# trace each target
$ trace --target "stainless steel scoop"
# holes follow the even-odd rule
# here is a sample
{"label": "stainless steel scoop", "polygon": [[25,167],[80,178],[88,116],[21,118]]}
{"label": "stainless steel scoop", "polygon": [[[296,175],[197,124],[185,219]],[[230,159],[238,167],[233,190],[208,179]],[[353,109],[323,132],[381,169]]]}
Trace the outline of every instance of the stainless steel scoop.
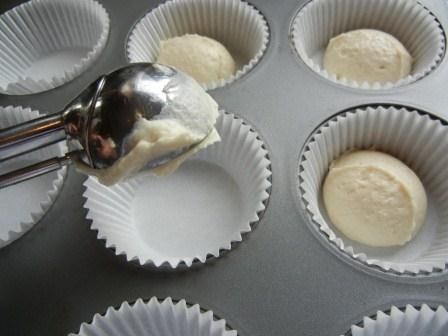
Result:
{"label": "stainless steel scoop", "polygon": [[[162,111],[167,102],[166,87],[175,85],[180,90],[187,85],[190,78],[170,67],[147,63],[135,63],[115,71],[98,79],[69,104],[62,112],[38,118],[22,124],[0,130],[0,162],[57,142],[68,139],[71,150],[62,157],[52,158],[15,171],[0,175],[0,188],[4,187],[53,171],[71,163],[75,159],[80,161],[92,168],[99,169],[110,167],[119,159],[127,154],[125,140],[131,133],[137,120],[143,118],[150,120],[154,118],[163,119]],[[171,152],[148,163],[145,168],[150,169],[164,164],[188,151],[197,144]]]}

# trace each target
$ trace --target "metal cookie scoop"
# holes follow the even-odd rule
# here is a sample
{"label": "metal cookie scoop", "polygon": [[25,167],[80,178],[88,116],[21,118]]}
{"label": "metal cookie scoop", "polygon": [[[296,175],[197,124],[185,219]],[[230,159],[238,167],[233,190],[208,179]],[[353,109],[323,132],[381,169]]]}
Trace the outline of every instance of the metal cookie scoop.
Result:
{"label": "metal cookie scoop", "polygon": [[[136,63],[122,68],[98,79],[69,104],[62,112],[42,117],[8,128],[0,130],[0,162],[60,141],[68,138],[71,151],[62,156],[50,159],[0,176],[0,188],[8,186],[58,169],[71,163],[73,159],[79,160],[91,168],[100,169],[109,167],[122,157],[126,155],[128,150],[125,145],[125,140],[131,133],[137,120],[143,118],[150,120],[154,118],[163,119],[162,111],[167,102],[167,95],[164,90],[168,84],[180,90],[187,85],[189,78],[170,67],[147,63]],[[151,169],[166,163],[192,149],[196,144],[169,153],[155,159],[148,163],[145,168]],[[212,129],[204,134],[204,140]]]}

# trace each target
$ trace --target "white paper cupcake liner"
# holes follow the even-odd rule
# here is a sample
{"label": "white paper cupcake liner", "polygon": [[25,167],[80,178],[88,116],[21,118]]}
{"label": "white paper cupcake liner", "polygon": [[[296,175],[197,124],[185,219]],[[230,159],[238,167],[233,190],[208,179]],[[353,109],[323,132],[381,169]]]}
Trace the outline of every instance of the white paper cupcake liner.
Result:
{"label": "white paper cupcake liner", "polygon": [[[383,270],[401,274],[426,274],[445,270],[448,263],[448,169],[448,155],[448,144],[447,127],[440,121],[422,113],[404,108],[379,106],[355,109],[339,114],[321,126],[313,133],[305,146],[305,150],[302,155],[299,170],[299,192],[313,221],[324,235],[342,251],[370,266],[376,266]],[[420,178],[425,188],[428,198],[428,208],[426,220],[418,234],[407,244],[399,247],[381,248],[369,247],[351,240],[338,231],[327,218],[321,198],[321,187],[331,162],[347,151],[354,149],[369,149],[371,148],[388,153],[406,163]]]}
{"label": "white paper cupcake liner", "polygon": [[[416,1],[412,0],[313,0],[300,10],[293,22],[292,29],[292,43],[299,56],[310,68],[323,77],[331,81],[354,88],[369,89],[387,89],[412,83],[430,73],[440,62],[443,56],[445,48],[445,40],[443,31],[439,23],[432,13]],[[339,79],[333,74],[328,73],[323,67],[323,57],[327,46],[331,38],[354,29],[377,29],[393,35],[404,45],[414,59],[411,74],[395,83],[390,82],[385,84],[365,82],[361,83],[343,78]]]}
{"label": "white paper cupcake liner", "polygon": [[142,176],[108,187],[102,185],[94,178],[90,178],[85,182],[86,190],[84,195],[87,199],[85,206],[88,210],[87,218],[92,220],[92,229],[98,231],[98,238],[106,240],[106,246],[114,249],[117,255],[124,254],[128,261],[136,260],[142,265],[165,266],[176,268],[180,265],[191,266],[194,261],[205,263],[208,257],[218,257],[223,250],[230,250],[233,242],[240,242],[243,234],[251,231],[251,225],[257,223],[267,204],[270,190],[270,162],[263,144],[255,131],[234,115],[221,113],[215,126],[221,137],[221,141],[206,148],[181,165],[179,169],[171,175],[166,177]]}
{"label": "white paper cupcake liner", "polygon": [[98,2],[91,0],[32,0],[9,11],[0,16],[0,26],[5,28],[0,33],[0,93],[21,95],[46,91],[66,83],[82,73],[98,58],[106,43],[109,31],[109,17],[106,11]]}
{"label": "white paper cupcake liner", "polygon": [[357,336],[403,336],[407,335],[418,336],[444,336],[448,335],[448,312],[442,305],[433,310],[428,305],[424,304],[420,307],[415,307],[411,305],[406,305],[405,309],[400,309],[394,306],[387,312],[378,311],[374,317],[364,317],[361,324],[351,326],[350,331],[344,335]]}
{"label": "white paper cupcake liner", "polygon": [[[0,224],[0,247],[4,247],[20,237],[34,226],[42,217],[54,202],[59,192],[64,180],[67,169],[63,168],[59,170],[6,188],[0,189],[0,204],[2,218]],[[65,145],[61,144],[57,144],[4,162],[0,162],[0,174],[5,173],[24,166],[33,163],[52,157],[60,155],[66,150]],[[39,113],[28,108],[16,107],[0,107],[0,128],[5,128],[38,117]]]}
{"label": "white paper cupcake liner", "polygon": [[125,301],[118,310],[110,306],[104,315],[95,314],[91,323],[83,323],[78,334],[70,334],[70,336],[154,336],[237,336],[237,331],[228,329],[225,320],[216,318],[212,311],[203,311],[198,304],[191,306],[183,300],[175,302],[170,298],[160,301],[154,297],[147,302],[139,298],[133,305]]}
{"label": "white paper cupcake liner", "polygon": [[208,90],[224,86],[243,76],[255,66],[261,58],[267,46],[269,35],[269,31],[266,21],[260,12],[251,5],[241,0],[171,0],[159,6],[147,14],[135,27],[130,36],[127,49],[129,62],[156,62],[159,54],[160,41],[170,38],[187,34],[198,34],[212,38],[222,43],[229,51],[235,59],[238,69],[234,75],[229,78],[208,83],[203,87]]}

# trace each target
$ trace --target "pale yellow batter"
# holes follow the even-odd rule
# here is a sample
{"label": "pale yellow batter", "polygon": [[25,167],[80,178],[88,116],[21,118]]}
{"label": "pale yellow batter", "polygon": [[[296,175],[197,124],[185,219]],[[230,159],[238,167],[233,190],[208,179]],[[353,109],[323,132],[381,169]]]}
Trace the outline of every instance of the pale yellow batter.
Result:
{"label": "pale yellow batter", "polygon": [[195,34],[188,34],[183,36],[175,37],[160,42],[160,50],[157,62],[158,63],[172,66],[188,74],[201,84],[205,84],[228,78],[234,74],[236,70],[236,66],[235,61],[227,49],[219,42],[213,39]]}
{"label": "pale yellow batter", "polygon": [[381,31],[370,29],[360,29],[341,34],[331,39],[327,47],[324,58],[324,68],[328,73],[336,75],[339,80],[343,78],[356,81],[360,83],[367,82],[371,84],[376,83],[384,84],[388,82],[396,82],[410,74],[412,67],[412,57],[400,41],[391,35]]}
{"label": "pale yellow batter", "polygon": [[153,174],[160,176],[168,175],[178,168],[185,160],[200,150],[220,140],[219,135],[215,129],[202,141],[203,137],[194,135],[189,129],[185,127],[175,120],[162,120],[148,121],[143,119],[138,124],[137,128],[130,139],[132,148],[127,155],[120,159],[110,167],[105,169],[95,169],[82,165],[78,164],[78,168],[83,172],[89,175],[96,176],[101,184],[110,186],[141,171],[148,162],[165,154],[171,151],[190,146],[200,142],[200,144],[173,160],[147,172]]}
{"label": "pale yellow batter", "polygon": [[426,194],[422,183],[413,171],[399,160],[385,153],[369,150],[350,152],[344,155],[332,163],[330,169],[323,186],[323,198],[326,210],[331,221],[338,229],[350,239],[372,246],[387,246],[402,245],[411,240],[421,227],[425,219],[427,203]]}

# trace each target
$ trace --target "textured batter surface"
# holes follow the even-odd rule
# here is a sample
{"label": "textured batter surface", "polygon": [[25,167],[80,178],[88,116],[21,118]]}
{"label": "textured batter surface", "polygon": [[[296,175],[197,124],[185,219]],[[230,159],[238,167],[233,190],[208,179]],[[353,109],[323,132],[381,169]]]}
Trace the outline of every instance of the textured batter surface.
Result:
{"label": "textured batter surface", "polygon": [[161,42],[159,56],[156,63],[158,63],[172,66],[190,75],[200,83],[205,84],[228,78],[234,74],[236,70],[236,66],[235,61],[227,49],[219,42],[213,39],[195,34],[188,34],[178,37],[171,38]]}
{"label": "textured batter surface", "polygon": [[378,30],[368,29],[360,29],[341,34],[331,39],[325,53],[324,60],[324,67],[327,72],[336,75],[338,79],[344,78],[358,82],[379,83],[384,84],[388,82],[396,82],[402,78],[406,77],[411,72],[412,64],[412,57],[403,45],[396,38],[391,35]]}
{"label": "textured batter surface", "polygon": [[350,239],[372,246],[387,246],[402,245],[412,239],[422,225],[425,219],[427,203],[425,191],[421,182],[412,170],[399,160],[387,154],[374,151],[367,150],[352,152],[342,156],[332,164],[323,186],[323,198],[326,209],[332,223]]}

